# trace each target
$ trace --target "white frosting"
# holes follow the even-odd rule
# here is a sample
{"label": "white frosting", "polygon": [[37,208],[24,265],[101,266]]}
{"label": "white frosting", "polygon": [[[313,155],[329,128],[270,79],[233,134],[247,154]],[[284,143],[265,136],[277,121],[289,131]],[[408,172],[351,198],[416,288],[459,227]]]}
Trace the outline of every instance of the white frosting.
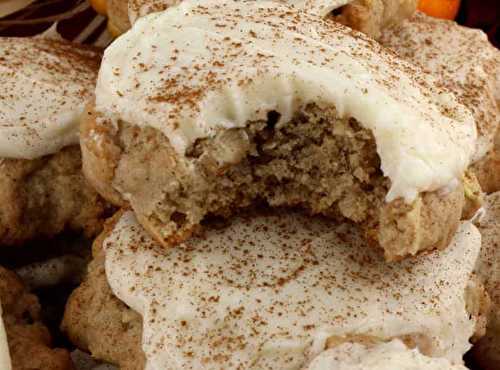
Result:
{"label": "white frosting", "polygon": [[367,347],[361,344],[355,343],[346,343],[324,352],[314,359],[307,370],[468,370],[462,365],[452,365],[447,359],[441,358],[433,358],[423,355],[416,349],[408,349],[400,340],[394,340],[387,343],[382,343],[373,347]]}
{"label": "white frosting", "polygon": [[398,27],[384,31],[381,41],[384,45],[393,49],[401,56],[417,64],[440,79],[443,85],[455,94],[464,105],[473,113],[478,129],[478,138],[474,160],[480,159],[492,148],[495,134],[500,123],[500,113],[497,103],[500,98],[500,51],[489,42],[486,34],[480,30],[463,27],[454,22],[432,18],[421,13],[417,13],[411,20],[406,20]]}
{"label": "white frosting", "polygon": [[464,296],[480,247],[480,234],[471,223],[462,223],[457,234],[448,249],[395,264],[387,264],[378,253],[365,245],[363,235],[348,225],[332,227],[331,222],[290,213],[236,219],[230,227],[220,230],[208,229],[205,236],[167,250],[158,246],[137,222],[132,212],[125,212],[103,244],[106,256],[105,267],[108,280],[114,294],[143,316],[143,349],[147,358],[147,369],[219,369],[222,363],[233,369],[300,369],[324,349],[328,338],[361,335],[384,339],[411,336],[426,355],[446,358],[458,364],[470,346],[468,340],[474,332],[475,321],[466,310]]}
{"label": "white frosting", "polygon": [[408,63],[401,61],[371,40],[339,24],[318,20],[317,16],[299,12],[288,6],[265,1],[244,3],[236,0],[213,0],[198,2],[194,0],[184,2],[163,12],[151,14],[139,19],[130,30],[106,49],[96,88],[96,110],[105,116],[104,123],[120,119],[142,127],[153,127],[163,132],[180,156],[197,138],[212,137],[218,130],[244,126],[250,121],[265,119],[269,111],[274,110],[281,114],[280,124],[286,124],[294,114],[307,104],[313,102],[321,106],[335,105],[340,116],[355,118],[374,134],[383,172],[393,182],[386,200],[402,197],[411,202],[419,192],[435,190],[453,185],[460,180],[473,152],[476,138],[474,121],[469,111],[457,102],[454,96],[436,87],[433,79]]}
{"label": "white frosting", "polygon": [[66,146],[78,143],[79,117],[94,88],[101,55],[92,49],[80,47],[70,43],[38,38],[0,38],[0,121],[0,157],[32,159],[56,152]]}
{"label": "white frosting", "polygon": [[7,339],[7,337],[2,317],[2,306],[0,301],[0,369],[5,370],[11,370],[11,365],[10,354]]}

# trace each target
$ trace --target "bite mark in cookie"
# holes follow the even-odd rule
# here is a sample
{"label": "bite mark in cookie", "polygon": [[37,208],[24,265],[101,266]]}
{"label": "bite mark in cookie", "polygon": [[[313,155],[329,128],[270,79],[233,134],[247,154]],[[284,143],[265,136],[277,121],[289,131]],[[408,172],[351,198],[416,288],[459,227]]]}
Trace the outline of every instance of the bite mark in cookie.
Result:
{"label": "bite mark in cookie", "polygon": [[[384,248],[388,259],[399,259],[422,250],[445,247],[455,230],[463,207],[463,191],[460,184],[475,142],[475,127],[470,113],[449,94],[436,87],[431,77],[386,51],[374,42],[340,25],[319,20],[314,16],[277,3],[247,3],[214,1],[204,5],[196,2],[183,3],[162,13],[152,14],[138,21],[132,30],[107,49],[99,77],[95,101],[82,125],[82,142],[85,173],[96,188],[111,201],[121,205],[130,204],[142,224],[164,245],[179,242],[191,234],[208,214],[227,215],[259,199],[275,206],[300,206],[311,211],[353,221],[364,226],[368,238]],[[428,239],[422,224],[445,226]],[[436,213],[428,205],[434,201],[440,204]],[[404,218],[402,223],[391,217],[396,213]],[[188,32],[192,26],[200,32]]]}

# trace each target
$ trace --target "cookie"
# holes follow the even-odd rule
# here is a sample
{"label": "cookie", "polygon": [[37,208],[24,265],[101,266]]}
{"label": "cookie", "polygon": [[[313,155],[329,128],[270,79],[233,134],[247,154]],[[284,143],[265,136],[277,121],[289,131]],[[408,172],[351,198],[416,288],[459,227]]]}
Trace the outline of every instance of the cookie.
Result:
{"label": "cookie", "polygon": [[458,224],[464,204],[462,179],[474,149],[476,133],[472,116],[453,96],[436,86],[432,77],[387,51],[373,41],[339,24],[321,21],[316,16],[271,2],[215,1],[208,3],[186,2],[162,12],[141,18],[130,31],[106,50],[98,80],[95,101],[82,121],[81,134],[84,173],[102,195],[115,204],[132,207],[142,225],[163,245],[168,246],[183,240],[197,230],[207,215],[229,216],[240,208],[262,201],[274,206],[299,206],[314,214],[323,214],[342,220],[348,219],[360,225],[373,245],[382,247],[390,261],[425,250],[446,247]]}
{"label": "cookie", "polygon": [[101,55],[98,50],[60,41],[37,38],[0,38],[0,78],[3,88],[0,94],[0,245],[16,245],[35,238],[50,237],[66,229],[83,231],[90,237],[102,230],[102,219],[107,205],[87,183],[82,173],[81,152],[79,148],[79,119],[87,100],[92,96]]}
{"label": "cookie", "polygon": [[492,192],[500,189],[500,163],[498,158],[500,147],[500,132],[498,131],[500,119],[500,51],[489,42],[486,34],[479,30],[463,27],[452,21],[440,20],[427,16],[422,13],[417,13],[412,19],[404,21],[400,26],[384,31],[381,40],[382,44],[394,50],[401,56],[419,65],[424,69],[438,78],[443,86],[453,92],[461,103],[471,110],[477,123],[478,135],[473,170],[485,191]]}
{"label": "cookie", "polygon": [[492,370],[500,368],[500,192],[488,195],[485,207],[485,215],[481,218],[478,226],[482,236],[482,246],[480,258],[476,269],[478,276],[482,278],[486,289],[490,296],[492,303],[492,307],[487,328],[486,336],[482,339],[474,346],[473,351],[476,360],[484,370]]}
{"label": "cookie", "polygon": [[[17,370],[43,369],[50,370],[74,370],[69,353],[65,350],[52,347],[50,333],[40,320],[40,306],[35,296],[27,292],[19,278],[12,272],[0,266],[0,299],[3,312],[2,316],[7,340],[9,349],[12,369]],[[8,363],[9,359],[5,357],[5,351],[0,354],[0,363]]]}
{"label": "cookie", "polygon": [[[77,289],[68,302],[63,327],[75,343],[85,349],[90,348],[92,355],[134,370],[144,368],[144,361],[153,368],[166,368],[174,362],[178,368],[220,368],[222,362],[231,368],[302,369],[324,350],[350,341],[377,344],[396,338],[401,339],[409,348],[417,348],[426,356],[443,358],[460,365],[464,353],[470,348],[469,338],[484,331],[486,303],[482,287],[471,275],[480,249],[480,234],[472,224],[463,222],[449,249],[389,265],[372,248],[367,248],[361,234],[346,223],[333,228],[329,221],[287,211],[264,212],[235,218],[228,227],[207,229],[205,235],[166,250],[156,243],[137,222],[133,213],[127,211],[118,215],[94,246],[95,256],[85,283]],[[140,355],[140,337],[145,358]]]}

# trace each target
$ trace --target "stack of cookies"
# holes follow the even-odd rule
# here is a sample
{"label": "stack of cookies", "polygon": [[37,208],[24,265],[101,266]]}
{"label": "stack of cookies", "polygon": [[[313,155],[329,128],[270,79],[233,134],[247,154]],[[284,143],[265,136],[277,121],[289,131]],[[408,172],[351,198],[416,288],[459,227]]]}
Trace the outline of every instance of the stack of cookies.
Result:
{"label": "stack of cookies", "polygon": [[[113,33],[121,35],[101,53],[98,49],[40,37],[0,39],[0,79],[7,88],[0,96],[0,185],[0,244],[18,259],[26,243],[72,231],[94,241],[86,275],[66,303],[61,329],[73,346],[99,360],[126,370],[161,369],[263,369],[318,370],[349,369],[465,369],[464,356],[472,347],[477,363],[487,370],[500,367],[500,192],[500,98],[500,52],[489,44],[485,34],[415,12],[416,1],[234,0],[115,0],[94,3],[108,18]],[[10,270],[0,275],[0,295],[6,336],[0,336],[0,358],[5,369],[68,369],[81,367],[81,355],[54,348],[39,313],[39,302],[27,289],[41,279],[54,286],[64,278],[78,280],[86,259],[62,254],[30,274],[25,267],[17,269],[27,288]],[[0,263],[11,266],[10,257]]]}

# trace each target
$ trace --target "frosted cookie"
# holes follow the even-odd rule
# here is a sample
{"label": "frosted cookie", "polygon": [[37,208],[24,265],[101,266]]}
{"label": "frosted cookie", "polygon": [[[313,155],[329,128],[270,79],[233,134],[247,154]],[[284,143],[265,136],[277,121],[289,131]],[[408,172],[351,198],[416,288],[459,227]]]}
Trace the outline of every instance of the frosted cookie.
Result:
{"label": "frosted cookie", "polygon": [[0,82],[2,86],[0,93],[0,245],[19,244],[29,239],[52,236],[67,228],[85,231],[87,235],[94,235],[100,231],[105,203],[87,183],[82,174],[81,155],[79,147],[79,119],[87,100],[92,96],[100,60],[100,51],[64,42],[35,38],[0,38]]}
{"label": "frosted cookie", "polygon": [[392,340],[394,341],[374,345],[348,342],[337,347],[326,351],[317,356],[312,362],[307,370],[418,370],[468,370],[464,365],[452,365],[447,359],[441,358],[432,358],[421,354],[418,349],[409,349],[404,343],[399,340]]}
{"label": "frosted cookie", "polygon": [[[221,229],[209,228],[204,237],[191,239],[175,248],[165,249],[156,243],[137,222],[131,211],[116,216],[115,222],[95,244],[96,256],[86,281],[71,297],[67,306],[63,326],[73,340],[85,349],[94,342],[95,356],[132,369],[152,368],[161,369],[174,367],[185,369],[215,369],[226,363],[228,369],[303,369],[323,350],[348,342],[368,341],[375,344],[397,338],[426,356],[445,358],[460,365],[464,353],[470,348],[469,338],[484,329],[484,303],[482,287],[470,277],[480,248],[480,234],[471,223],[462,223],[449,248],[395,264],[388,264],[372,248],[367,248],[360,233],[347,224],[332,227],[330,222],[292,212],[282,212],[236,217],[231,225]],[[137,339],[141,338],[145,359],[136,356],[140,349]],[[130,362],[135,356],[148,364]],[[140,314],[141,320],[130,313],[130,309]]]}
{"label": "frosted cookie", "polygon": [[200,3],[189,1],[167,10],[140,18],[129,32],[106,49],[97,84],[95,101],[82,122],[81,140],[85,175],[103,196],[118,205],[131,205],[141,224],[161,243],[167,246],[186,239],[209,214],[226,216],[257,201],[264,201],[273,206],[300,206],[315,214],[324,214],[337,219],[348,219],[362,226],[372,244],[383,248],[388,259],[398,259],[422,250],[445,247],[456,229],[464,203],[462,179],[475,146],[476,131],[472,115],[453,96],[437,87],[433,78],[387,51],[373,41],[339,24],[321,21],[315,16],[272,2],[213,1]]}
{"label": "frosted cookie", "polygon": [[488,323],[486,335],[474,348],[475,358],[482,368],[488,370],[494,370],[500,368],[500,193],[498,192],[488,196],[485,208],[485,214],[480,221],[479,227],[482,237],[483,244],[479,261],[477,267],[477,274],[483,279],[485,287],[490,296],[492,303],[492,308]]}
{"label": "frosted cookie", "polygon": [[[25,290],[24,286],[14,273],[0,266],[0,298],[3,314],[2,314],[10,355],[12,369],[17,370],[42,369],[47,370],[72,370],[73,366],[68,352],[63,349],[54,349],[51,344],[51,337],[47,329],[40,321],[40,306],[36,297]],[[0,353],[0,361],[4,360],[2,353]]]}
{"label": "frosted cookie", "polygon": [[[474,170],[482,186],[488,191],[500,189],[498,149],[494,148],[495,138],[500,122],[500,111],[498,103],[500,99],[500,51],[490,44],[486,35],[482,31],[459,26],[455,22],[437,19],[427,16],[422,13],[418,13],[410,20],[404,21],[400,26],[384,31],[381,41],[384,45],[394,50],[401,56],[419,65],[425,70],[436,76],[444,87],[453,92],[461,103],[471,110],[477,123],[478,131],[478,138],[474,160]],[[500,135],[496,140],[500,142]]]}

